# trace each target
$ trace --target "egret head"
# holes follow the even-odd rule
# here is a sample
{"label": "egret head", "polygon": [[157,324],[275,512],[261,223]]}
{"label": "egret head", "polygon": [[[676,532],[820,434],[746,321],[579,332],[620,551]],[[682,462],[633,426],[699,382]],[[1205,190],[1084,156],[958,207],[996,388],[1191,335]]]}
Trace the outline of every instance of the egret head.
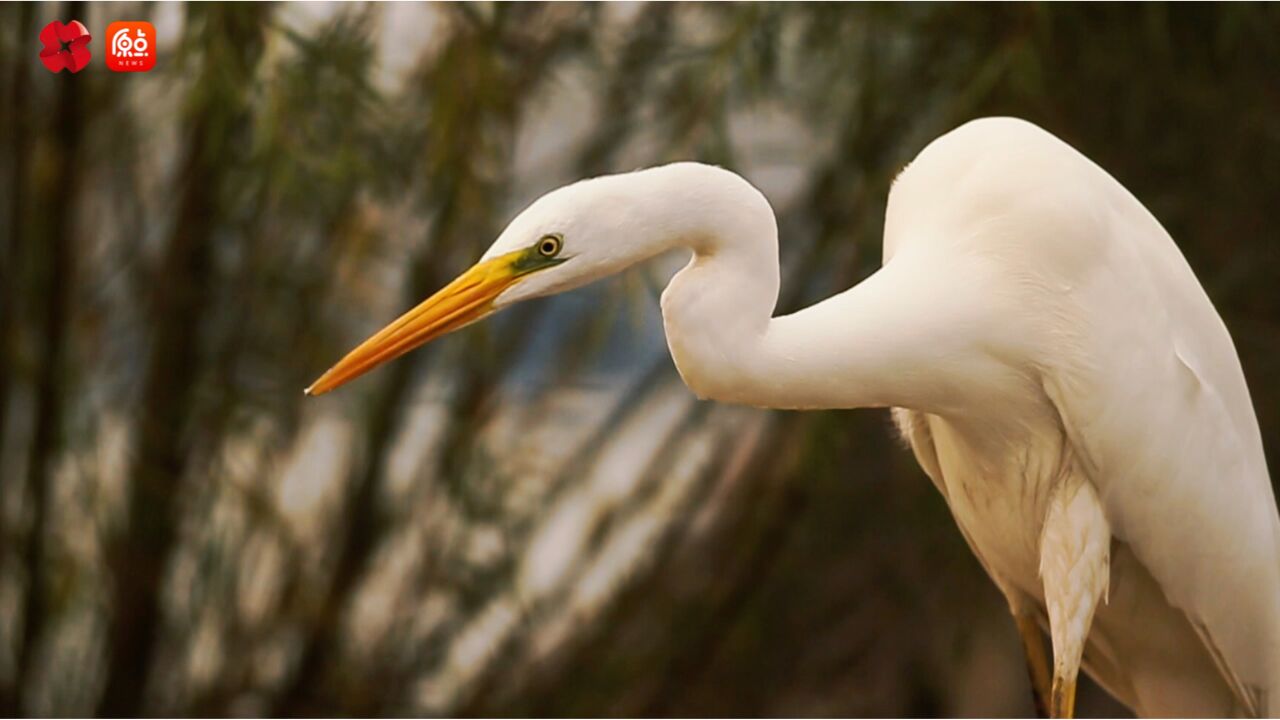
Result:
{"label": "egret head", "polygon": [[660,252],[665,235],[661,229],[661,220],[640,210],[639,196],[648,192],[645,171],[623,175],[608,176],[574,183],[544,195],[515,217],[476,264],[442,289],[359,345],[307,389],[308,394],[323,394],[431,340],[465,326],[517,301],[575,288]]}

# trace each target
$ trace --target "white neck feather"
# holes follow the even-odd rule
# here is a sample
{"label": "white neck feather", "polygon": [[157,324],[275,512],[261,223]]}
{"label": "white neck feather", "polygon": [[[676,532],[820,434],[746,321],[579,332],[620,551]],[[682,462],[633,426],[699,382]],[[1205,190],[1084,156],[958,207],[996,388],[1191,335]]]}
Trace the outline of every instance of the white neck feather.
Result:
{"label": "white neck feather", "polygon": [[670,351],[685,382],[700,398],[767,407],[800,409],[902,406],[925,410],[941,409],[951,389],[932,367],[937,356],[927,335],[936,324],[920,317],[940,315],[930,280],[946,274],[945,267],[929,273],[922,265],[902,258],[852,289],[790,315],[773,319],[779,288],[778,237],[775,217],[765,197],[741,177],[719,168],[683,163],[647,171],[645,199],[637,209],[665,240],[664,247],[686,246],[694,252],[691,262],[674,277],[661,298],[664,323]]}

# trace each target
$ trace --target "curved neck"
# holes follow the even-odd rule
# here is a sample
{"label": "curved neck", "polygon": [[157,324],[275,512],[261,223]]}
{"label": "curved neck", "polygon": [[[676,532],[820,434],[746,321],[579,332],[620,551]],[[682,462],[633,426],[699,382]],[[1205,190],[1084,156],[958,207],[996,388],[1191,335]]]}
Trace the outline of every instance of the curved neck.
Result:
{"label": "curved neck", "polygon": [[[734,173],[698,165],[699,182],[666,182],[670,192],[651,192],[653,217],[661,217],[669,244],[693,249],[692,261],[674,277],[661,297],[664,325],[671,354],[685,382],[700,398],[772,408],[805,409],[900,406],[929,411],[942,410],[956,387],[934,368],[947,342],[947,323],[959,321],[956,315],[936,300],[948,269],[902,256],[853,288],[788,316],[772,318],[779,292],[778,235],[773,211],[759,191]],[[664,185],[661,172],[653,180]]]}
{"label": "curved neck", "polygon": [[777,302],[780,285],[776,218],[766,198],[742,177],[720,168],[690,163],[680,163],[648,171],[644,205],[636,208],[662,240],[662,249],[685,247],[694,253],[688,265],[675,275],[662,295],[661,303],[666,336],[672,356],[685,382],[700,397],[742,402],[732,397],[733,392],[757,381],[743,373],[759,339],[765,334]]}

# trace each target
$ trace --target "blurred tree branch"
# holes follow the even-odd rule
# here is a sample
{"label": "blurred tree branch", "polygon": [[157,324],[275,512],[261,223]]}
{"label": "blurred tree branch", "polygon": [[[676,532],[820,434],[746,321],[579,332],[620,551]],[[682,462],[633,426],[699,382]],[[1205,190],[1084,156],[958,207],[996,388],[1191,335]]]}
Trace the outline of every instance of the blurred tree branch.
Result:
{"label": "blurred tree branch", "polygon": [[[416,303],[449,279],[436,259],[446,249],[490,233],[494,215],[489,199],[494,197],[506,160],[524,99],[531,95],[545,64],[553,59],[572,35],[554,31],[537,40],[516,44],[522,56],[517,63],[501,56],[502,24],[519,15],[526,23],[512,28],[537,27],[539,16],[550,10],[496,6],[494,20],[486,21],[464,6],[452,6],[466,21],[456,23],[444,49],[418,80],[429,105],[424,152],[429,159],[424,185],[439,188],[432,193],[435,217],[431,235],[411,257],[407,304]],[[275,703],[275,715],[310,715],[345,701],[345,711],[359,714],[373,710],[385,698],[352,692],[359,685],[348,673],[336,674],[333,667],[340,655],[339,632],[342,611],[348,607],[387,526],[377,502],[390,447],[402,418],[415,364],[407,360],[387,369],[383,384],[377,388],[362,430],[361,459],[353,470],[342,512],[342,533],[332,577],[316,611],[308,614],[307,630],[296,668]],[[468,425],[491,385],[475,372],[474,362],[462,380],[462,387],[450,429],[454,439],[445,441],[445,479],[459,476],[448,459],[473,431]]]}

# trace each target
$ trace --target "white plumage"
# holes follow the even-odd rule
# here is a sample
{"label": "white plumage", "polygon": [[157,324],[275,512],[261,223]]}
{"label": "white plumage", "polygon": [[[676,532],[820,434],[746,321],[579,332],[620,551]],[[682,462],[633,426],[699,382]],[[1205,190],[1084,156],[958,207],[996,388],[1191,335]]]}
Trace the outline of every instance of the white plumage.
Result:
{"label": "white plumage", "polygon": [[[1103,522],[1111,534],[1110,602],[1100,607],[1088,637],[1085,667],[1110,691],[1143,715],[1224,715],[1240,712],[1273,714],[1280,659],[1280,567],[1275,502],[1245,381],[1227,330],[1171,238],[1137,200],[1105,172],[1050,134],[1018,120],[992,119],[969,124],[932,143],[899,182],[890,200],[885,256],[911,247],[932,228],[949,228],[956,239],[948,251],[993,269],[992,296],[1000,298],[987,339],[1021,379],[1037,410],[1003,407],[992,397],[969,422],[930,415],[909,437],[919,453],[937,460],[922,463],[949,496],[958,523],[1015,610],[1024,602],[1043,603],[1038,579],[1005,552],[1013,530],[956,495],[980,496],[992,476],[1042,489],[1077,471],[1096,491],[1101,512],[1097,522],[1072,524],[1070,532],[1087,533]],[[991,413],[1020,425],[1012,434],[991,432]],[[965,440],[1003,436],[992,453]],[[922,222],[916,209],[928,204],[938,210]],[[1073,562],[1044,556],[1043,565]],[[1032,539],[1051,534],[1031,526]]]}
{"label": "white plumage", "polygon": [[[676,247],[692,248],[693,258],[663,293],[662,306],[669,347],[685,382],[703,398],[778,408],[890,407],[921,465],[946,499],[964,537],[1007,599],[1027,645],[1038,691],[1055,714],[1071,714],[1079,664],[1140,715],[1274,714],[1280,712],[1280,522],[1244,377],[1227,330],[1172,239],[1136,199],[1103,170],[1051,134],[1018,119],[995,118],[973,121],[932,142],[897,179],[887,206],[883,269],[849,290],[784,318],[772,316],[780,286],[776,222],[766,199],[739,175],[691,162],[583,181],[547,194],[516,218],[474,269],[356,349],[308,390],[322,393],[409,349],[524,298],[566,290]],[[1048,628],[1054,653],[1052,694],[1037,669],[1038,624]]]}

